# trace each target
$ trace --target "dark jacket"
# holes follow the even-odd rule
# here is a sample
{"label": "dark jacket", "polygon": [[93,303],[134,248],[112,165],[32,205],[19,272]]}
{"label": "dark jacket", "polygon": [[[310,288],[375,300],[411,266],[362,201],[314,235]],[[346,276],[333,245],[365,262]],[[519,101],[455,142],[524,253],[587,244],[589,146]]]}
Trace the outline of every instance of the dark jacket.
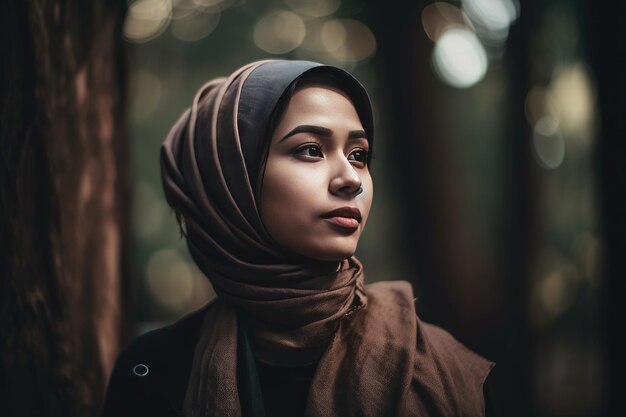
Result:
{"label": "dark jacket", "polygon": [[183,416],[183,404],[194,355],[194,351],[199,335],[203,314],[207,308],[203,308],[166,327],[146,333],[134,339],[119,356],[109,381],[102,414],[103,417],[147,416],[156,417],[164,417]]}
{"label": "dark jacket", "polygon": [[[202,321],[207,306],[185,317],[173,324],[144,334],[134,339],[119,356],[109,381],[102,413],[103,417],[147,416],[154,417],[165,417],[184,416],[183,405],[194,355],[195,346],[198,340]],[[489,376],[485,385],[486,416],[491,417],[495,415],[489,394]],[[243,350],[242,345],[237,348]]]}

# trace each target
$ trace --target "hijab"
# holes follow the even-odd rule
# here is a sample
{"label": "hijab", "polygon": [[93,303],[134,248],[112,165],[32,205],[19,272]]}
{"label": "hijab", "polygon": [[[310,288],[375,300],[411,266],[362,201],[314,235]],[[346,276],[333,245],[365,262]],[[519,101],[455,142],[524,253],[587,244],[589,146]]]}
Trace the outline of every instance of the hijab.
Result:
{"label": "hijab", "polygon": [[242,324],[256,360],[270,365],[295,366],[319,363],[311,387],[306,414],[310,416],[343,415],[394,415],[411,383],[415,353],[416,319],[410,285],[389,283],[372,292],[365,290],[363,265],[353,256],[338,263],[315,260],[281,249],[263,227],[255,194],[255,187],[270,137],[270,118],[279,100],[295,81],[306,74],[326,72],[340,78],[359,115],[370,142],[373,138],[372,110],[366,91],[356,79],[341,69],[312,62],[267,60],[255,62],[242,67],[227,77],[208,81],[197,93],[190,108],[185,111],[166,138],[161,149],[162,180],[167,201],[180,218],[191,256],[212,284],[217,295],[204,317],[200,337],[196,347],[185,403],[186,414],[190,416],[241,416],[242,410],[236,370],[243,365],[237,349]]}

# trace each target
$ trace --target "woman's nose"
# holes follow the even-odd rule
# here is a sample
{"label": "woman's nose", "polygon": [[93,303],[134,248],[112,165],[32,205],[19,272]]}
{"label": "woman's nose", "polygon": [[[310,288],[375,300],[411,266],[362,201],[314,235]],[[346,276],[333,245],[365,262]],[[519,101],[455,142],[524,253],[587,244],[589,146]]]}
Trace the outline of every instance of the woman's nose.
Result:
{"label": "woman's nose", "polygon": [[335,165],[336,165],[335,171],[330,183],[330,190],[332,194],[339,195],[354,196],[360,194],[362,182],[358,173],[350,162],[346,157],[339,158]]}

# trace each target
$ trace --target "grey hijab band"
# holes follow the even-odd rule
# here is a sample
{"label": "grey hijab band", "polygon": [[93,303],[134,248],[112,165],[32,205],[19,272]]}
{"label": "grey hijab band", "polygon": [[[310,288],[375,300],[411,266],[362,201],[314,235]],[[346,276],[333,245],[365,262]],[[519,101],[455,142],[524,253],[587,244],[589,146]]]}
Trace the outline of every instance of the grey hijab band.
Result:
{"label": "grey hijab band", "polygon": [[320,74],[329,74],[338,79],[355,106],[369,140],[370,150],[369,155],[372,155],[373,137],[373,125],[371,104],[367,92],[357,79],[348,73],[338,68],[308,61],[275,61],[260,66],[253,70],[244,82],[238,107],[237,120],[241,148],[245,161],[246,167],[253,189],[257,181],[263,158],[269,144],[269,124],[270,118],[278,102],[291,85],[300,78],[307,75]]}

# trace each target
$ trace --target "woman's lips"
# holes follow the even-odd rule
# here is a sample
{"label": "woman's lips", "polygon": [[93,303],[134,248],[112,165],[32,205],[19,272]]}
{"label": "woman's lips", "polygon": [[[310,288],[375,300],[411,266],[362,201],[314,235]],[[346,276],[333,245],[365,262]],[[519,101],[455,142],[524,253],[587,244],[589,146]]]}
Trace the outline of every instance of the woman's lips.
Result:
{"label": "woman's lips", "polygon": [[327,218],[328,221],[338,226],[349,229],[354,229],[358,228],[359,224],[357,220],[353,218],[341,217],[335,216],[337,217],[333,217]]}
{"label": "woman's lips", "polygon": [[349,230],[353,231],[357,229],[360,223],[361,219],[361,213],[359,209],[354,207],[344,206],[321,215],[321,217],[338,226],[345,230]]}

